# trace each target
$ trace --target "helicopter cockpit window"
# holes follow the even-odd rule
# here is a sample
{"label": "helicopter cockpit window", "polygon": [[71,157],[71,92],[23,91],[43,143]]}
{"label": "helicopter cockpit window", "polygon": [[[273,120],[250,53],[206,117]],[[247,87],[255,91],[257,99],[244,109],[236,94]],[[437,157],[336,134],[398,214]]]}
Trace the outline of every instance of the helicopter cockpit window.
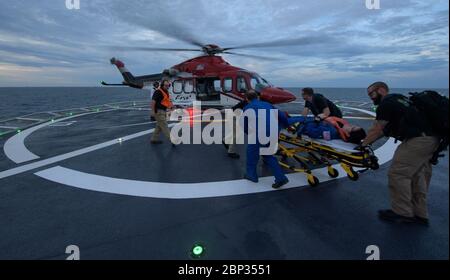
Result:
{"label": "helicopter cockpit window", "polygon": [[223,88],[224,92],[231,92],[232,90],[232,79],[230,78],[225,78],[223,81]]}
{"label": "helicopter cockpit window", "polygon": [[[252,77],[252,81],[254,79],[258,80],[258,83],[265,87],[271,87],[272,85],[266,80],[260,76],[259,75],[255,75]],[[252,86],[253,88],[253,83]]]}
{"label": "helicopter cockpit window", "polygon": [[260,84],[260,82],[256,77],[252,77],[250,81],[251,85],[251,88],[254,89],[255,89],[257,84]]}
{"label": "helicopter cockpit window", "polygon": [[183,89],[183,81],[179,80],[177,80],[173,82],[173,93],[178,94],[182,93]]}
{"label": "helicopter cockpit window", "polygon": [[246,81],[245,83],[245,78],[243,77],[238,77],[237,80],[237,91],[241,93],[243,93],[247,92],[248,89],[247,88]]}
{"label": "helicopter cockpit window", "polygon": [[184,92],[187,93],[193,93],[194,91],[194,87],[193,80],[186,80],[184,84]]}

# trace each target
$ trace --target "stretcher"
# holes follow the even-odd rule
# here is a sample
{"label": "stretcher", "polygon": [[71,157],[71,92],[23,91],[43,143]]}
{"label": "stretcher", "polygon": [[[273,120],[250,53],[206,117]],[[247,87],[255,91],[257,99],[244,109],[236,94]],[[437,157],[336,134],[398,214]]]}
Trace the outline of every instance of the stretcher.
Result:
{"label": "stretcher", "polygon": [[[302,172],[306,174],[308,182],[311,186],[317,186],[319,183],[319,179],[313,175],[313,169],[323,166],[327,167],[329,176],[335,178],[339,176],[339,172],[333,166],[337,161],[346,173],[348,178],[354,181],[358,180],[360,173],[370,169],[374,170],[379,169],[378,160],[370,146],[362,148],[361,150],[355,150],[355,144],[347,143],[341,140],[332,140],[328,141],[321,139],[313,139],[303,135],[299,136],[295,134],[291,135],[288,133],[281,132],[279,136],[279,148],[277,154],[280,157],[279,162],[281,166],[295,172]],[[289,162],[289,158],[293,160],[296,164]],[[360,169],[357,172],[354,168]]]}

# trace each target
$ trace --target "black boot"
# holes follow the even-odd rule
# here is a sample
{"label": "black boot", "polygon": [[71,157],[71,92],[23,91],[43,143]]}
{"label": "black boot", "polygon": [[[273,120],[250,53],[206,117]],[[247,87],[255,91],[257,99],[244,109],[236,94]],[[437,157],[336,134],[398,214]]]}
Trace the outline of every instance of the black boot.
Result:
{"label": "black boot", "polygon": [[424,218],[417,216],[415,216],[416,223],[426,226],[429,226],[429,220],[428,218]]}
{"label": "black boot", "polygon": [[277,189],[288,183],[289,181],[290,180],[286,179],[280,182],[275,182],[272,186],[272,188]]}
{"label": "black boot", "polygon": [[228,157],[235,159],[239,159],[240,157],[240,155],[236,153],[228,153]]}
{"label": "black boot", "polygon": [[388,221],[398,223],[412,223],[416,222],[416,219],[413,217],[409,217],[396,214],[396,213],[389,209],[385,209],[387,210],[379,210],[378,213],[379,218]]}

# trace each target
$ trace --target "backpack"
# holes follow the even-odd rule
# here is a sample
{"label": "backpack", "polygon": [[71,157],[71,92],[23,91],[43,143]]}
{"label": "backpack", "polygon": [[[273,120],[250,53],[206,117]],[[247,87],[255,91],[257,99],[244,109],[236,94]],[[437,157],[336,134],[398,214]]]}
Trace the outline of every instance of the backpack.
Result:
{"label": "backpack", "polygon": [[384,135],[395,138],[395,140],[403,141],[420,136],[425,132],[431,135],[431,130],[426,119],[422,114],[412,103],[409,98],[403,95],[393,93],[384,97],[380,105],[377,109],[377,116],[383,112],[382,108],[390,108],[391,114],[389,114],[389,120],[383,130]]}
{"label": "backpack", "polygon": [[444,157],[439,153],[446,150],[449,144],[449,138],[448,134],[449,130],[449,99],[435,91],[428,90],[421,92],[410,92],[409,95],[410,95],[409,99],[411,102],[425,118],[434,135],[438,137],[440,141],[438,149],[434,154],[430,162],[437,165],[438,157]]}

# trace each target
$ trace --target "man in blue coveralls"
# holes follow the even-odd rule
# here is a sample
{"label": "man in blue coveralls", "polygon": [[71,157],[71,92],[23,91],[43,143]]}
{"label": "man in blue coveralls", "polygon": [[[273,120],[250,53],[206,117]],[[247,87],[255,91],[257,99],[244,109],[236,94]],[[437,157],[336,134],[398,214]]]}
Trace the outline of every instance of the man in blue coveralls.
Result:
{"label": "man in blue coveralls", "polygon": [[[268,147],[270,144],[264,145],[261,144],[257,136],[255,144],[247,144],[247,154],[246,173],[245,178],[253,182],[258,182],[257,166],[260,155],[260,148]],[[256,117],[256,129],[258,132],[258,110],[266,110],[266,136],[270,136],[270,114],[270,109],[276,109],[269,103],[258,100],[258,96],[256,92],[251,90],[244,94],[249,103],[249,104],[244,107],[244,112],[248,110],[254,110]],[[271,186],[276,189],[281,187],[289,182],[277,160],[274,155],[263,155],[264,162],[268,165],[275,177],[275,183]],[[244,123],[244,129],[247,134],[248,132],[248,123]],[[279,110],[278,117],[283,117],[281,112]],[[278,130],[276,137],[278,140]]]}

